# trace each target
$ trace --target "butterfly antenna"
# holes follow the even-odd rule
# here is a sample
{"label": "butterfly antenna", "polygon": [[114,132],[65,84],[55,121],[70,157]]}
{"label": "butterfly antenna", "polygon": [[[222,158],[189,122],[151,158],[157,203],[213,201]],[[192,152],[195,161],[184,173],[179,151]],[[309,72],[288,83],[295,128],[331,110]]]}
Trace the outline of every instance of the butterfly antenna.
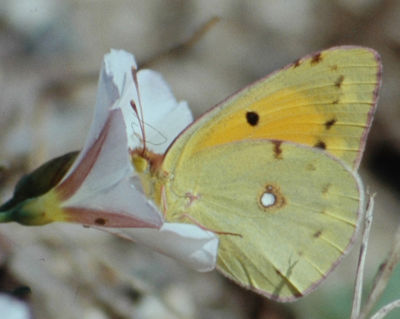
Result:
{"label": "butterfly antenna", "polygon": [[130,103],[137,117],[142,134],[142,138],[143,146],[142,155],[144,155],[146,150],[146,139],[143,115],[143,110],[141,101],[141,97],[139,89],[138,81],[137,76],[137,69],[134,67],[132,67],[132,75],[133,81],[135,85],[138,97],[139,110],[134,100],[131,100]]}
{"label": "butterfly antenna", "polygon": [[160,142],[152,141],[147,142],[151,145],[160,145],[166,142],[167,142],[167,137],[159,130],[154,126],[150,124],[145,122],[145,127],[147,127],[151,129],[151,130],[155,132],[160,136],[161,136],[162,140]]}

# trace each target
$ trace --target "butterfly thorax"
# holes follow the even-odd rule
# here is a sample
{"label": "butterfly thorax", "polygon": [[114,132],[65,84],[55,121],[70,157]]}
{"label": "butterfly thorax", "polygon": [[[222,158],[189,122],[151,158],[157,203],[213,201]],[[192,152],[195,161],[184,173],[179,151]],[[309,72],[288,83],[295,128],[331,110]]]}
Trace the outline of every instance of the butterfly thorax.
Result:
{"label": "butterfly thorax", "polygon": [[[194,221],[183,218],[189,211],[188,209],[195,200],[197,199],[196,194],[192,194],[183,190],[174,184],[174,173],[165,170],[164,166],[164,155],[141,149],[136,149],[131,152],[131,160],[136,172],[140,178],[144,193],[155,202],[164,216],[165,220],[172,222],[187,222],[191,223]],[[173,183],[175,186],[171,187]]]}

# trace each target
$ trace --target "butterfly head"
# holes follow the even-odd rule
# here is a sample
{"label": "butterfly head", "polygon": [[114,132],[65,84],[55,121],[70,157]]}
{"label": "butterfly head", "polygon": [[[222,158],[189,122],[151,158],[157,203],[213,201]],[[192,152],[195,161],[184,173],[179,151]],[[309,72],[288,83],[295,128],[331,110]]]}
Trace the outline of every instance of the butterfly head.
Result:
{"label": "butterfly head", "polygon": [[158,171],[162,163],[163,159],[163,155],[155,153],[147,149],[143,148],[136,148],[130,152],[132,165],[133,165],[135,169],[139,174],[144,173],[149,173],[153,175]]}

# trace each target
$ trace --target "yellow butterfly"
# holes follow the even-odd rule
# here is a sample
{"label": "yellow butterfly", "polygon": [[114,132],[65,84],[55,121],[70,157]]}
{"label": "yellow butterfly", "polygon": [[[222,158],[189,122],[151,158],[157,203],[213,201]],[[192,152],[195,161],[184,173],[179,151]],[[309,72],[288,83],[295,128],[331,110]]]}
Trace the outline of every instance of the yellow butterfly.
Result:
{"label": "yellow butterfly", "polygon": [[133,152],[133,163],[140,174],[146,193],[158,204],[167,221],[193,223],[219,234],[218,268],[221,272],[241,285],[278,301],[290,301],[309,293],[321,282],[338,263],[353,242],[364,206],[363,186],[356,172],[361,160],[375,110],[381,76],[380,56],[371,49],[353,46],[342,46],[333,48],[307,56],[264,78],[240,91],[210,110],[180,134],[164,155],[154,154],[139,148]]}

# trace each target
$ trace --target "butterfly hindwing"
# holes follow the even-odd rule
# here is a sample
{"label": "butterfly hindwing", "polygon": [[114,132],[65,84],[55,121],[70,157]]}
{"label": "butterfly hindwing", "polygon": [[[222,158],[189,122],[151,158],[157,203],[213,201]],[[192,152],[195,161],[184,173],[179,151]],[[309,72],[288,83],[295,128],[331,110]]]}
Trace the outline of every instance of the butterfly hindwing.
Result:
{"label": "butterfly hindwing", "polygon": [[319,150],[291,143],[265,140],[228,143],[212,147],[198,152],[181,163],[173,172],[174,178],[166,188],[166,193],[169,213],[167,219],[197,223],[220,234],[218,266],[223,273],[240,284],[275,299],[283,301],[294,299],[311,291],[330,271],[347,249],[354,236],[358,222],[358,213],[362,206],[362,186],[359,180],[344,163]]}

